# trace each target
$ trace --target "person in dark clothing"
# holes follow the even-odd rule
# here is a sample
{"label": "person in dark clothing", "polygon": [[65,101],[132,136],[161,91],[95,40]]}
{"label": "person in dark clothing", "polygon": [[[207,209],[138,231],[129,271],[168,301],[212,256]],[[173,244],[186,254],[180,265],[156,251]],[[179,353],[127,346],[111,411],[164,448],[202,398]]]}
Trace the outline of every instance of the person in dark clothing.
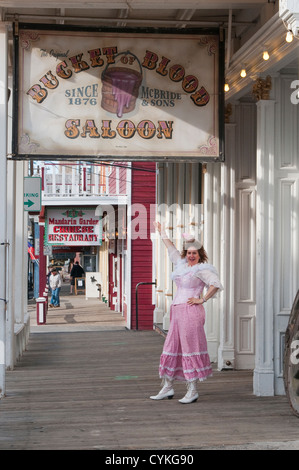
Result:
{"label": "person in dark clothing", "polygon": [[77,260],[74,264],[70,273],[71,283],[71,291],[69,292],[73,293],[73,287],[75,284],[75,279],[78,278],[84,277],[85,273],[84,269],[80,265],[78,261]]}

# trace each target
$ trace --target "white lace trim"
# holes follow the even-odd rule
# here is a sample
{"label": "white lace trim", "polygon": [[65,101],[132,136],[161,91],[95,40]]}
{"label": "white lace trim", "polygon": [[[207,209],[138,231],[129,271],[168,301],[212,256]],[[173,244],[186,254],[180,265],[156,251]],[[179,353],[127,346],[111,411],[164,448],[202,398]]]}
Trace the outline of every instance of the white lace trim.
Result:
{"label": "white lace trim", "polygon": [[187,353],[173,353],[165,351],[163,351],[162,354],[175,357],[180,356],[186,357],[197,356],[208,354],[208,351],[199,352]]}
{"label": "white lace trim", "polygon": [[210,264],[206,263],[200,263],[189,267],[185,258],[180,260],[176,263],[176,266],[174,272],[173,270],[172,277],[173,279],[178,276],[184,275],[191,272],[195,275],[198,275],[200,278],[200,272],[203,271],[208,271],[213,274],[217,276],[218,276],[218,274],[214,266]]}
{"label": "white lace trim", "polygon": [[183,373],[187,373],[200,372],[208,370],[212,369],[211,368],[211,366],[207,366],[202,368],[199,368],[185,369],[181,367],[176,368],[172,368],[165,366],[161,366],[162,369],[166,369],[173,372],[179,371],[183,371]]}
{"label": "white lace trim", "polygon": [[[214,285],[214,281],[218,282],[215,286],[222,290],[223,288],[219,279],[219,275],[215,267],[209,263],[200,263],[192,266],[188,266],[186,257],[182,259],[178,250],[172,245],[172,246],[168,248],[168,252],[170,257],[171,262],[176,266],[171,276],[173,280],[177,277],[179,277],[188,273],[192,272],[192,274],[198,277],[207,285],[205,272],[215,277],[213,280],[212,285]],[[211,285],[211,282],[208,283]]]}
{"label": "white lace trim", "polygon": [[172,380],[184,381],[184,382],[188,383],[197,382],[197,381],[201,382],[205,381],[208,377],[212,377],[213,375],[212,371],[211,373],[204,377],[196,377],[192,379],[188,380],[181,376],[173,375],[175,376],[170,376],[166,374],[160,375],[160,378],[166,378]]}

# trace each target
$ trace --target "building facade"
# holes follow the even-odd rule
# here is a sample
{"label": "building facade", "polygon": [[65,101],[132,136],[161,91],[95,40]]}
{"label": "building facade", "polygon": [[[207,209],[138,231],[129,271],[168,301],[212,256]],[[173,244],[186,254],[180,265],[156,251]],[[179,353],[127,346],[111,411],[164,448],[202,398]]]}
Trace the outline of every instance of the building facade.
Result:
{"label": "building facade", "polygon": [[[226,94],[226,107],[225,162],[221,164],[209,163],[203,167],[202,176],[183,186],[197,196],[197,202],[203,203],[203,215],[202,226],[198,227],[210,259],[219,271],[225,288],[220,298],[212,301],[207,307],[207,334],[210,354],[220,369],[230,368],[254,370],[253,390],[256,395],[284,394],[283,369],[285,333],[293,303],[298,287],[298,164],[298,41],[295,37],[298,25],[298,8],[293,2],[280,2],[280,9],[228,60],[226,78],[230,90]],[[159,304],[163,305],[164,314],[161,321],[167,326],[173,286],[167,286],[168,273],[162,271],[160,283],[166,282],[163,293],[157,292],[156,312],[160,314]],[[179,200],[179,189],[173,193],[173,187],[180,187],[173,183],[173,173],[183,173],[175,167],[164,169],[172,182],[168,187],[165,199],[173,203]],[[168,226],[170,235],[181,227],[171,222]],[[294,42],[286,42],[287,29],[294,34]],[[247,74],[244,78],[240,77],[241,65],[246,64]],[[266,44],[270,59],[263,59]],[[190,219],[184,226],[184,231],[193,225]],[[201,187],[202,201],[198,194]],[[189,171],[190,176],[194,174],[194,170]],[[173,215],[166,215],[166,220]]]}
{"label": "building facade", "polygon": [[[299,286],[298,219],[299,210],[298,95],[298,2],[290,0],[271,2],[259,0],[245,2],[237,1],[230,2],[230,10],[224,1],[210,2],[209,10],[192,2],[193,8],[186,9],[178,1],[170,1],[166,8],[154,1],[151,16],[141,0],[132,9],[112,2],[109,9],[101,3],[97,8],[85,5],[85,23],[126,27],[155,26],[178,28],[213,26],[221,29],[225,36],[225,80],[229,88],[225,96],[225,158],[223,162],[204,160],[188,162],[161,161],[131,162],[131,192],[125,194],[127,208],[140,202],[145,208],[147,238],[131,240],[130,248],[123,242],[101,248],[107,255],[101,257],[106,274],[109,263],[118,269],[105,281],[109,298],[109,282],[114,282],[120,272],[129,274],[121,279],[122,294],[118,288],[111,295],[111,307],[121,308],[131,328],[151,329],[158,326],[167,332],[169,325],[169,310],[174,291],[170,278],[171,266],[163,246],[152,233],[150,205],[157,204],[156,216],[162,218],[169,234],[180,248],[180,233],[197,230],[209,255],[209,260],[218,269],[224,288],[223,294],[208,303],[206,326],[210,356],[219,368],[253,369],[253,393],[268,396],[284,393],[283,376],[284,337],[293,301]],[[19,21],[33,21],[39,24],[61,22],[76,25],[82,21],[82,10],[74,0],[72,13],[66,8],[58,12],[45,10],[42,1],[40,15],[24,2],[0,2],[2,17],[0,40],[2,51],[7,63],[0,72],[2,86],[1,117],[4,124],[1,128],[1,174],[9,177],[0,185],[4,204],[2,215],[5,222],[1,227],[1,247],[3,259],[0,282],[1,314],[0,343],[2,347],[0,395],[5,391],[5,368],[12,368],[25,347],[30,327],[26,310],[26,283],[23,275],[27,267],[27,222],[23,207],[23,176],[29,173],[28,162],[5,160],[11,153],[11,103],[8,99],[7,89],[12,88],[11,27],[17,15]],[[75,188],[75,178],[65,172],[63,194],[67,194],[66,186]],[[136,285],[143,281],[138,290],[143,299],[136,315]],[[57,195],[56,189],[49,198],[51,208]],[[127,250],[135,264],[128,268]],[[129,228],[135,215],[129,214]],[[136,170],[143,165],[147,173]],[[91,197],[85,193],[83,203]],[[115,200],[110,200],[114,207],[119,203]],[[57,184],[52,177],[52,189]],[[49,188],[50,178],[44,182]]]}

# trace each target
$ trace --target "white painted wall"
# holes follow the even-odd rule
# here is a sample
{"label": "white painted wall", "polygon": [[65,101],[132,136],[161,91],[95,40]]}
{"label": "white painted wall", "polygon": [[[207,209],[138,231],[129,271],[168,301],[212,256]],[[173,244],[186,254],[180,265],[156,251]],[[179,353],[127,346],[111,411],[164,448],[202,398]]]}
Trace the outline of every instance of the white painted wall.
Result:
{"label": "white painted wall", "polygon": [[[220,317],[218,363],[218,368],[254,369],[253,391],[257,395],[266,396],[284,393],[283,372],[284,338],[294,298],[299,286],[299,146],[298,136],[299,106],[291,103],[291,82],[298,78],[294,75],[278,74],[272,80],[272,95],[270,100],[262,100],[256,103],[236,102],[233,106],[234,111],[230,124],[226,124],[226,157],[221,169],[217,195],[212,190],[212,182],[218,171],[215,165],[208,165],[205,177],[206,236],[208,251],[214,254],[213,244],[221,246],[220,271],[225,288],[219,306]],[[214,222],[218,212],[218,194],[221,194],[220,211],[221,226],[219,231]],[[213,232],[214,241],[209,240],[209,234]],[[217,314],[211,311],[212,317]]]}
{"label": "white painted wall", "polygon": [[[217,363],[219,368],[250,369],[254,371],[253,392],[258,395],[284,394],[282,371],[283,367],[284,337],[293,301],[299,285],[299,143],[297,131],[299,120],[299,106],[290,102],[290,83],[297,77],[282,75],[273,78],[273,94],[270,100],[234,102],[231,122],[226,125],[226,148],[225,163],[208,163],[204,175],[204,226],[203,241],[211,262],[218,269],[225,291],[217,298],[207,304],[206,332],[211,359]],[[159,203],[194,203],[199,184],[198,176],[194,178],[194,167],[179,164],[170,169],[164,165],[158,187]],[[167,326],[171,287],[169,283],[169,268],[163,248],[158,244],[156,252],[160,261],[157,266],[157,316]],[[165,214],[170,237],[174,230],[180,230],[179,213],[173,215]],[[190,226],[190,219],[183,222],[183,230],[187,231]]]}
{"label": "white painted wall", "polygon": [[292,81],[298,79],[298,74],[282,74],[275,79],[275,138],[274,181],[274,222],[273,227],[274,233],[273,270],[273,301],[274,323],[274,371],[275,375],[274,388],[275,394],[284,393],[282,370],[283,366],[284,337],[294,299],[299,287],[299,145],[298,136],[299,114],[299,104],[293,104],[290,99]]}

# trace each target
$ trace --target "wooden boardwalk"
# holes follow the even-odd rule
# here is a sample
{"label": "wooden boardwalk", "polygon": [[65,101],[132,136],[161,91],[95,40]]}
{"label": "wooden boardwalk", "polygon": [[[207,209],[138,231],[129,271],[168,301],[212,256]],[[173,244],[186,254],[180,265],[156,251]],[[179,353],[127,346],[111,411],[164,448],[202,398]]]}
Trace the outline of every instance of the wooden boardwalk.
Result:
{"label": "wooden boardwalk", "polygon": [[[175,388],[175,397],[171,400],[153,401],[148,398],[160,389],[160,381],[157,375],[158,363],[164,340],[162,336],[153,331],[127,331],[118,314],[109,312],[102,304],[97,320],[89,318],[87,326],[83,324],[84,310],[80,304],[82,298],[64,300],[73,304],[73,308],[61,308],[59,317],[58,309],[53,313],[48,325],[33,326],[28,348],[15,370],[7,372],[7,396],[0,401],[0,449],[23,450],[108,450],[185,449],[191,451],[197,449],[270,449],[299,448],[299,420],[292,413],[286,397],[257,397],[252,394],[252,373],[247,371],[214,371],[214,376],[199,386],[199,401],[190,405],[182,405],[177,401],[185,394],[185,385],[179,382]],[[66,316],[65,310],[73,310],[73,325]]]}

